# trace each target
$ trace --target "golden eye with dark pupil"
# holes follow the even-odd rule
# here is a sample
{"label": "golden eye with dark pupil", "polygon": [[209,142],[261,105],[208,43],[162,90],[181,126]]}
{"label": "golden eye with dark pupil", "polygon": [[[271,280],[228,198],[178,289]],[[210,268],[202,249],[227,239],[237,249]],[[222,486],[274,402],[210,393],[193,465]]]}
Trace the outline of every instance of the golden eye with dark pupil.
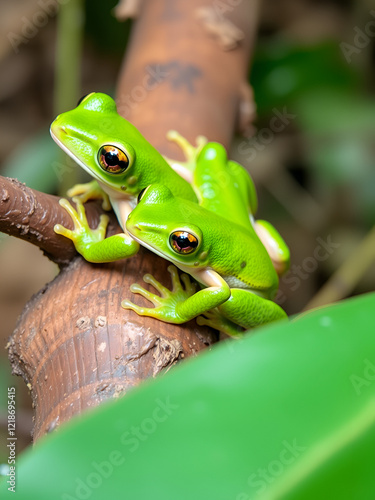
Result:
{"label": "golden eye with dark pupil", "polygon": [[183,254],[188,254],[193,252],[197,248],[198,244],[198,239],[192,234],[185,231],[176,231],[170,235],[170,244],[173,250],[178,253]]}
{"label": "golden eye with dark pupil", "polygon": [[110,173],[116,174],[124,172],[129,166],[129,162],[128,158],[124,152],[114,146],[104,146],[100,148],[98,157],[101,168],[107,172]]}

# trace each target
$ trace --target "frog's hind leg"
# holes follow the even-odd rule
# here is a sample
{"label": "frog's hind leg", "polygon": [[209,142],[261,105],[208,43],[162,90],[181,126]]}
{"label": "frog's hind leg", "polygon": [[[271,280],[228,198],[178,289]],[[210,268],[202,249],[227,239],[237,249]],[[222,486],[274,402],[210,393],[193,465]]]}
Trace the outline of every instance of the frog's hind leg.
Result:
{"label": "frog's hind leg", "polygon": [[181,134],[174,130],[169,130],[167,133],[167,139],[173,142],[179,146],[183,153],[185,157],[188,164],[195,164],[196,159],[202,149],[207,143],[208,141],[206,137],[201,135],[196,137],[196,146],[194,146],[185,138]]}
{"label": "frog's hind leg", "polygon": [[231,297],[218,308],[221,313],[232,322],[241,326],[246,329],[256,327],[260,325],[287,318],[287,316],[283,309],[274,302],[270,300],[261,297],[250,291],[239,289],[231,289]]}
{"label": "frog's hind leg", "polygon": [[274,267],[278,275],[281,276],[290,268],[290,252],[285,242],[273,225],[266,221],[262,220],[257,220],[254,224],[254,228],[257,234],[267,251],[272,261]]}
{"label": "frog's hind leg", "polygon": [[197,325],[205,325],[215,329],[228,335],[234,337],[240,338],[244,332],[243,328],[229,320],[221,314],[217,308],[211,310],[196,318]]}
{"label": "frog's hind leg", "polygon": [[198,136],[196,139],[196,146],[193,145],[185,138],[175,130],[170,130],[167,134],[167,139],[173,142],[179,146],[185,158],[185,161],[178,161],[165,157],[165,159],[176,172],[188,182],[191,183],[193,174],[195,170],[198,156],[202,149],[208,142],[206,137],[202,136]]}

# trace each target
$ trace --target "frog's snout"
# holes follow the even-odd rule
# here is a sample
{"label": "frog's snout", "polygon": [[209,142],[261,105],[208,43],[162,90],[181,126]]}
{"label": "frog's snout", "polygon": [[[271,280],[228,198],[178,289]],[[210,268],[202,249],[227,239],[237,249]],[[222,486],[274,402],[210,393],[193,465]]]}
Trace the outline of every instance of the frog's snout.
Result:
{"label": "frog's snout", "polygon": [[58,118],[60,117],[57,117],[51,125],[50,129],[52,137],[54,137],[58,138],[68,134],[68,132],[65,126],[66,125],[60,125],[58,122]]}

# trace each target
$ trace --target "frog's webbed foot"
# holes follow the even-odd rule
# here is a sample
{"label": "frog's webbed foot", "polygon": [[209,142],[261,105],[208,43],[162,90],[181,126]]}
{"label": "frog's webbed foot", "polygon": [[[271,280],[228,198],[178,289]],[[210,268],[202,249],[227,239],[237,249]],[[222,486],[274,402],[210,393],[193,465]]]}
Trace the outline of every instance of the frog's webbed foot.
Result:
{"label": "frog's webbed foot", "polygon": [[131,292],[138,294],[154,304],[154,308],[147,308],[137,305],[126,299],[122,301],[122,308],[133,310],[139,315],[152,317],[165,322],[178,324],[187,321],[187,319],[178,314],[178,305],[196,293],[196,284],[192,282],[187,274],[182,274],[180,279],[176,266],[170,265],[167,270],[170,273],[172,282],[172,291],[164,286],[151,275],[147,273],[143,278],[144,282],[153,286],[160,295],[157,295],[148,291],[138,284],[132,284],[130,288]]}
{"label": "frog's webbed foot", "polygon": [[76,204],[76,209],[65,199],[60,199],[59,203],[68,213],[71,217],[74,224],[74,230],[70,230],[59,224],[54,225],[54,231],[58,234],[60,234],[72,240],[77,250],[81,253],[80,249],[90,244],[104,240],[109,219],[107,215],[101,215],[99,224],[96,229],[91,229],[89,226],[86,215],[84,206],[78,197],[72,199]]}
{"label": "frog's webbed foot", "polygon": [[109,217],[103,213],[100,217],[100,221],[96,229],[91,229],[87,220],[84,206],[78,198],[72,198],[76,205],[76,209],[65,199],[60,199],[59,203],[68,213],[71,216],[74,226],[73,230],[68,229],[59,224],[54,225],[54,231],[72,240],[77,251],[89,262],[110,262],[135,255],[139,248],[139,244],[128,235],[124,233],[116,234],[107,238],[105,237],[107,228],[109,221]]}
{"label": "frog's webbed foot", "polygon": [[206,312],[202,315],[197,317],[196,320],[198,325],[205,325],[215,329],[233,337],[240,338],[244,332],[243,328],[226,318],[216,309],[211,310]]}
{"label": "frog's webbed foot", "polygon": [[90,200],[97,199],[102,200],[102,208],[107,211],[111,210],[111,204],[108,196],[99,185],[97,181],[93,179],[93,181],[87,183],[81,184],[77,184],[71,188],[67,192],[67,196],[74,197],[82,203],[85,203]]}
{"label": "frog's webbed foot", "polygon": [[59,204],[68,212],[72,219],[74,224],[74,229],[73,231],[66,228],[59,224],[54,225],[54,231],[59,234],[61,234],[72,240],[75,244],[102,241],[105,237],[106,229],[109,222],[109,216],[102,214],[100,217],[100,221],[98,226],[95,230],[90,228],[87,220],[85,209],[82,202],[76,197],[72,199],[76,204],[77,209],[74,209],[67,199],[60,199]]}
{"label": "frog's webbed foot", "polygon": [[167,134],[167,139],[177,144],[181,149],[185,157],[185,162],[181,162],[173,160],[166,158],[167,162],[180,174],[179,170],[186,169],[192,172],[194,171],[196,163],[196,159],[203,148],[208,142],[207,138],[203,136],[198,136],[196,139],[196,144],[195,146],[188,142],[189,141],[176,131],[171,129]]}

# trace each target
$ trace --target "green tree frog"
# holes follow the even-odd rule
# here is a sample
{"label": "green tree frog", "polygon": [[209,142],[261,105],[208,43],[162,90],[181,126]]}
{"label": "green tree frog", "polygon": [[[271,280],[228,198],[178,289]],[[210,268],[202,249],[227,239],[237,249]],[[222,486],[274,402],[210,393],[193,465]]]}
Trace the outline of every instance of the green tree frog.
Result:
{"label": "green tree frog", "polygon": [[[69,230],[57,224],[54,231],[71,239],[74,243],[77,250],[87,260],[93,262],[108,262],[134,255],[138,251],[139,245],[125,230],[126,218],[136,204],[138,193],[151,183],[160,182],[170,186],[176,195],[184,199],[197,203],[197,198],[191,185],[172,169],[168,163],[134,126],[118,114],[114,100],[105,94],[99,93],[91,93],[83,98],[75,109],[61,114],[55,119],[51,126],[51,134],[56,143],[96,180],[87,184],[75,186],[68,194],[72,196],[77,205],[77,210],[66,200],[62,199],[60,203],[72,217],[74,224],[74,231]],[[83,203],[91,198],[104,198],[105,206],[109,209],[109,199],[124,233],[105,238],[108,216],[102,215],[99,227],[93,230],[88,226]]]}
{"label": "green tree frog", "polygon": [[[163,158],[146,140],[134,126],[118,114],[114,100],[105,94],[93,92],[81,99],[77,107],[58,116],[51,125],[51,135],[58,145],[96,180],[90,183],[73,187],[68,193],[78,205],[76,210],[67,200],[61,199],[60,203],[72,217],[74,224],[74,231],[69,230],[57,224],[54,231],[73,240],[78,252],[91,262],[107,262],[131,256],[138,251],[139,245],[127,232],[125,226],[127,217],[135,205],[138,194],[151,183],[162,183],[170,187],[175,196],[194,202],[220,215],[256,231],[270,255],[279,274],[287,268],[289,260],[289,252],[281,237],[271,225],[264,221],[254,221],[253,215],[256,210],[257,199],[254,185],[247,171],[238,163],[228,160],[224,147],[216,143],[208,143],[204,137],[197,137],[197,147],[193,146],[175,131],[169,131],[168,138],[180,145],[187,162],[177,162]],[[92,229],[88,226],[83,203],[92,198],[103,198],[105,208],[113,207],[124,233],[105,238],[108,217],[103,214],[98,228]]]}
{"label": "green tree frog", "polygon": [[206,208],[188,200],[182,200],[173,194],[169,188],[160,184],[148,186],[141,195],[139,203],[133,210],[127,219],[126,228],[136,241],[174,264],[201,284],[202,289],[197,291],[186,274],[181,276],[182,283],[174,266],[168,267],[172,277],[173,287],[172,292],[163,286],[150,275],[145,275],[144,281],[153,285],[160,294],[156,295],[135,284],[131,285],[131,291],[140,294],[154,304],[154,308],[139,307],[128,300],[121,302],[124,308],[134,310],[137,314],[150,316],[166,322],[181,323],[200,316],[199,323],[211,326],[230,335],[239,335],[238,326],[246,329],[287,317],[285,313],[273,300],[278,286],[278,277],[269,255],[251,225],[240,224],[211,211]]}

